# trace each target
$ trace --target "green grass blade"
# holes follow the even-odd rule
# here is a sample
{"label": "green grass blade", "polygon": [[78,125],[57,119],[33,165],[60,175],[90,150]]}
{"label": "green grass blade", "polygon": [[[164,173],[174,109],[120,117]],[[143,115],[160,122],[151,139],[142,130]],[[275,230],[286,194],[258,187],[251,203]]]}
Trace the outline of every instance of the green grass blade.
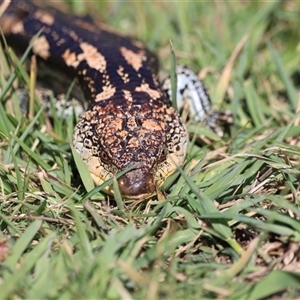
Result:
{"label": "green grass blade", "polygon": [[279,270],[275,270],[275,271],[271,273],[252,286],[249,299],[263,299],[267,297],[271,296],[284,290],[288,288],[293,287],[299,289],[300,275],[297,273],[287,272]]}
{"label": "green grass blade", "polygon": [[18,261],[21,257],[23,253],[27,248],[30,244],[37,233],[41,227],[43,221],[37,220],[32,223],[29,226],[26,230],[17,241],[14,246],[13,249],[13,253],[4,263],[12,268],[14,268]]}
{"label": "green grass blade", "polygon": [[297,111],[298,103],[298,99],[297,92],[287,72],[279,55],[273,46],[271,42],[268,42],[268,47],[270,51],[275,65],[278,73],[285,86],[286,90],[287,91],[289,100],[294,111],[295,112]]}

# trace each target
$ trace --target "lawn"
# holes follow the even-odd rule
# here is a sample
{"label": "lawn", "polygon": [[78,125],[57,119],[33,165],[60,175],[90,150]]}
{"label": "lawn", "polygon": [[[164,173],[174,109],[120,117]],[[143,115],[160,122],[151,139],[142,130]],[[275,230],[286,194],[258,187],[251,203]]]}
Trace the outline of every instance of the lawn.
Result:
{"label": "lawn", "polygon": [[101,187],[94,188],[90,176],[70,146],[76,118],[72,116],[62,120],[53,110],[51,120],[39,102],[32,100],[28,116],[22,115],[16,90],[20,87],[28,89],[31,100],[35,99],[33,91],[35,75],[34,67],[30,77],[25,71],[21,60],[10,50],[0,48],[0,243],[0,299],[290,299],[300,298],[300,212],[299,205],[300,117],[298,111],[300,107],[300,3],[295,1],[242,1],[152,2],[83,2],[53,3],[65,11],[79,14],[90,13],[94,18],[142,41],[160,57],[162,71],[168,73],[172,60],[170,41],[174,45],[177,64],[186,64],[197,72],[208,88],[215,109],[230,110],[236,120],[222,139],[193,121],[188,124],[191,140],[185,165],[171,179],[167,180],[159,197],[143,203],[124,202],[117,196],[115,201],[99,191]]}

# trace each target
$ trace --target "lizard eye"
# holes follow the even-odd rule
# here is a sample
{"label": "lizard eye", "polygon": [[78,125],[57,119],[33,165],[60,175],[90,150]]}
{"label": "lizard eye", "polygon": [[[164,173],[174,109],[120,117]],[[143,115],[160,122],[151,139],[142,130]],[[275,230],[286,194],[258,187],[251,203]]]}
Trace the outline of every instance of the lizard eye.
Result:
{"label": "lizard eye", "polygon": [[108,163],[109,161],[110,160],[108,155],[106,151],[104,150],[103,149],[100,153],[100,157],[103,162]]}
{"label": "lizard eye", "polygon": [[168,149],[166,148],[165,147],[160,155],[159,159],[159,163],[160,162],[164,161],[166,158],[168,153]]}

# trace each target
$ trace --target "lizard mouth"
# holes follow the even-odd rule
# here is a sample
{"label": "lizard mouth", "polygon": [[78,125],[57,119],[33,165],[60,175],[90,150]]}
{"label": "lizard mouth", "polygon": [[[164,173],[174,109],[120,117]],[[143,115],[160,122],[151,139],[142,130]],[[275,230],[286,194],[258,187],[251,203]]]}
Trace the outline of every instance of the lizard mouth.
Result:
{"label": "lizard mouth", "polygon": [[118,179],[119,188],[122,195],[125,199],[142,200],[149,198],[156,192],[156,186],[154,183],[154,174],[144,167],[140,167],[142,168],[135,169],[128,172],[124,175]]}

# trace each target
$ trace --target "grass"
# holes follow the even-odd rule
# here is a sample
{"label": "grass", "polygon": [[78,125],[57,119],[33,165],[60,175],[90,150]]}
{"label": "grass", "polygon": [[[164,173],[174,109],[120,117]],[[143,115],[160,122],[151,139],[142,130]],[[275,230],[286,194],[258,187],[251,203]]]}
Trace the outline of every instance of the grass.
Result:
{"label": "grass", "polygon": [[222,140],[196,124],[189,124],[191,139],[187,160],[176,181],[166,181],[164,194],[146,203],[132,204],[117,200],[117,204],[93,187],[84,167],[73,153],[70,144],[75,120],[72,116],[64,120],[54,116],[52,124],[38,102],[32,102],[33,117],[21,116],[15,88],[20,86],[34,88],[19,59],[10,51],[8,56],[0,47],[0,136],[0,198],[0,286],[2,299],[28,298],[43,299],[273,299],[292,299],[300,296],[299,282],[300,278],[299,167],[300,154],[299,141],[299,76],[300,54],[299,49],[300,3],[291,1],[247,2],[239,1],[189,2],[129,2],[68,2],[68,9],[81,13],[90,10],[97,17],[121,31],[144,41],[161,58],[163,70],[167,71],[171,66],[170,38],[175,49],[177,63],[186,64],[199,71],[199,76],[204,79],[212,97],[214,108],[231,110],[236,121]]}

